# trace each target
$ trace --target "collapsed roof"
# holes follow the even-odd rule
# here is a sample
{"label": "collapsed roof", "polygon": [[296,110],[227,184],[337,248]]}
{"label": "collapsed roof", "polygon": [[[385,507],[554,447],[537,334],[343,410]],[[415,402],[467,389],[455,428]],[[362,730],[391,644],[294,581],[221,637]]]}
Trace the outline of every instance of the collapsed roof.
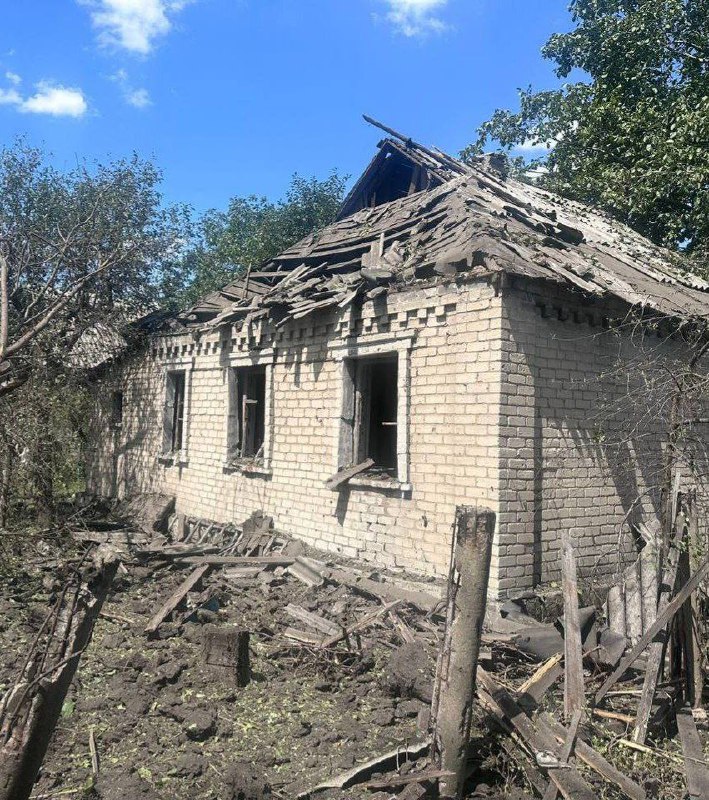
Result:
{"label": "collapsed roof", "polygon": [[709,282],[680,268],[678,256],[655,245],[606,214],[506,176],[502,165],[489,155],[470,165],[414,142],[381,125],[391,136],[378,143],[379,151],[345,200],[336,222],[312,234],[257,269],[249,270],[223,289],[204,298],[181,317],[188,325],[213,326],[270,315],[279,324],[329,308],[344,308],[358,299],[367,299],[423,281],[486,277],[499,273],[546,281],[582,292],[588,298],[617,297],[638,310],[702,322],[709,318]]}

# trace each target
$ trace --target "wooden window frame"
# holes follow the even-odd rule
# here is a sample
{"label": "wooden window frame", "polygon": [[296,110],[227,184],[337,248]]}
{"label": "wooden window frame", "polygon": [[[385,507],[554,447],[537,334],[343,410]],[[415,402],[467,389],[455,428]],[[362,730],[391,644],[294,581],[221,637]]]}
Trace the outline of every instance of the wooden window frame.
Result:
{"label": "wooden window frame", "polygon": [[[166,364],[163,397],[163,419],[162,450],[159,460],[166,464],[177,464],[181,466],[186,466],[188,462],[188,452],[189,432],[191,417],[191,397],[192,375],[194,363],[193,358],[172,360]],[[175,415],[176,411],[173,396],[175,375],[184,374],[181,435],[179,443],[174,442]]]}
{"label": "wooden window frame", "polygon": [[[248,354],[233,354],[226,369],[227,400],[226,405],[224,469],[228,471],[236,471],[266,477],[272,475],[272,455],[274,418],[273,411],[273,376],[275,357],[275,350],[269,349],[258,353]],[[242,456],[234,452],[235,445],[239,438],[240,421],[243,412],[238,407],[239,389],[238,370],[264,368],[263,440],[261,456],[251,455]]]}
{"label": "wooden window frame", "polygon": [[354,342],[334,345],[330,348],[332,357],[339,365],[340,373],[338,406],[340,413],[336,420],[334,439],[335,458],[331,469],[335,473],[343,467],[353,463],[360,454],[356,450],[355,442],[359,443],[359,434],[355,427],[361,415],[357,413],[356,365],[358,361],[371,360],[384,357],[397,357],[397,462],[396,477],[388,480],[379,478],[369,479],[366,474],[348,480],[348,486],[367,488],[397,489],[406,493],[411,492],[410,475],[409,430],[410,426],[410,362],[415,333],[397,337],[374,337],[364,342]]}

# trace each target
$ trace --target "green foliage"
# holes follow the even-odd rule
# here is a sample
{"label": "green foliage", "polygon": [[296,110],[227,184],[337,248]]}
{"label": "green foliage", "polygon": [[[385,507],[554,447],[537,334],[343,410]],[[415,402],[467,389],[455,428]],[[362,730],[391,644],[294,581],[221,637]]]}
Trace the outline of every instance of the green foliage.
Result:
{"label": "green foliage", "polygon": [[570,9],[575,26],[572,32],[553,34],[541,52],[555,63],[559,79],[580,78],[549,91],[520,90],[520,111],[499,110],[480,127],[478,140],[462,153],[466,159],[481,151],[489,139],[496,140],[505,150],[526,142],[554,145],[545,157],[533,163],[547,167],[539,182],[565,196],[601,206],[659,244],[685,249],[702,267],[709,252],[709,0],[572,0]]}
{"label": "green foliage", "polygon": [[323,181],[313,178],[308,179],[295,175],[284,198],[277,202],[272,202],[260,196],[234,197],[225,212],[213,210],[206,213],[199,224],[200,243],[186,258],[193,275],[193,281],[184,298],[185,305],[195,302],[202,296],[227,284],[248,267],[255,267],[270,259],[307,235],[320,229],[333,221],[344,196],[346,178],[334,172]]}
{"label": "green foliage", "polygon": [[80,165],[66,173],[53,167],[45,153],[20,141],[0,151],[0,253],[8,264],[8,334],[6,342],[0,342],[4,358],[0,358],[0,374],[12,389],[51,354],[62,361],[82,332],[99,320],[122,322],[162,305],[183,288],[182,252],[190,234],[189,214],[185,207],[165,207],[159,189],[161,175],[154,165],[135,156],[107,164]]}

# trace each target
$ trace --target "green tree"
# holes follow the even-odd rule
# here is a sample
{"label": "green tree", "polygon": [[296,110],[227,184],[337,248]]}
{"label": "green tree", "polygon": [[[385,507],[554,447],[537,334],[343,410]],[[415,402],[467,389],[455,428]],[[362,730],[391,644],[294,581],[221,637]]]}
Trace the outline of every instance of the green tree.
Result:
{"label": "green tree", "polygon": [[39,365],[45,370],[50,362],[61,366],[82,334],[99,320],[120,324],[165,302],[183,287],[181,255],[189,235],[189,214],[184,207],[164,207],[159,189],[160,173],[152,164],[136,157],[103,165],[83,165],[64,173],[51,166],[46,154],[20,141],[0,151],[0,397],[25,384]]}
{"label": "green tree", "polygon": [[315,178],[308,179],[295,175],[284,198],[276,202],[255,196],[232,198],[226,211],[211,210],[204,215],[199,224],[200,243],[188,256],[187,261],[193,275],[193,281],[185,296],[185,304],[195,302],[209,292],[224,286],[247,268],[256,266],[272,258],[305,236],[322,228],[334,220],[343,199],[347,178],[334,173],[322,181]]}
{"label": "green tree", "polygon": [[541,52],[555,63],[559,79],[576,79],[549,91],[520,90],[520,111],[498,110],[479,128],[477,141],[462,153],[468,159],[482,150],[488,140],[496,140],[506,150],[525,142],[551,145],[547,156],[536,161],[548,169],[539,180],[546,187],[571,198],[598,205],[659,244],[686,250],[702,267],[709,253],[709,0],[572,0],[570,10],[575,27],[568,33],[553,34]]}

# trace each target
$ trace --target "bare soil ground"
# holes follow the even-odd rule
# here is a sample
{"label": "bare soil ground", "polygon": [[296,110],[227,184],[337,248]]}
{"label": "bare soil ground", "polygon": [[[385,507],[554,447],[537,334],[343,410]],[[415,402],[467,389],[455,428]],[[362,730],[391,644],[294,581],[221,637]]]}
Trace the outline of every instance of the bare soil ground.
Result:
{"label": "bare soil ground", "polygon": [[[353,642],[324,651],[290,642],[283,634],[287,626],[303,627],[283,611],[290,602],[347,627],[378,607],[378,601],[334,583],[311,589],[290,576],[267,572],[248,582],[230,582],[215,571],[206,582],[206,592],[191,594],[191,606],[160,626],[156,639],[144,635],[146,623],[189,570],[128,563],[126,572],[118,575],[68,697],[33,796],[44,800],[80,797],[108,800],[161,799],[248,800],[264,797],[287,798],[389,750],[426,739],[426,721],[443,620],[402,605],[397,612],[415,641],[407,644],[400,628],[385,616]],[[0,597],[0,697],[14,681],[35,633],[62,583],[57,565],[82,549],[63,540],[40,541],[5,561]],[[680,799],[685,796],[681,752],[677,740],[664,740],[657,752],[639,755],[617,745],[629,731],[616,721],[600,720],[593,728],[583,727],[580,735],[646,789],[648,797]],[[476,709],[471,759],[472,797],[505,798],[532,797],[513,743]],[[227,671],[205,664],[204,639],[209,625],[246,627],[251,633],[252,682],[240,689]],[[481,663],[512,691],[538,667],[538,663],[501,643],[492,643],[482,655]],[[389,798],[394,791],[376,792],[360,786],[318,793],[319,798]],[[581,765],[584,777],[598,790],[598,798],[618,798],[623,795]],[[88,742],[93,730],[100,762],[98,780],[93,775]],[[562,698],[558,688],[545,699],[545,706],[558,718]],[[430,767],[424,759],[415,766],[402,757],[399,773]],[[619,698],[618,711],[632,712],[632,700]]]}

